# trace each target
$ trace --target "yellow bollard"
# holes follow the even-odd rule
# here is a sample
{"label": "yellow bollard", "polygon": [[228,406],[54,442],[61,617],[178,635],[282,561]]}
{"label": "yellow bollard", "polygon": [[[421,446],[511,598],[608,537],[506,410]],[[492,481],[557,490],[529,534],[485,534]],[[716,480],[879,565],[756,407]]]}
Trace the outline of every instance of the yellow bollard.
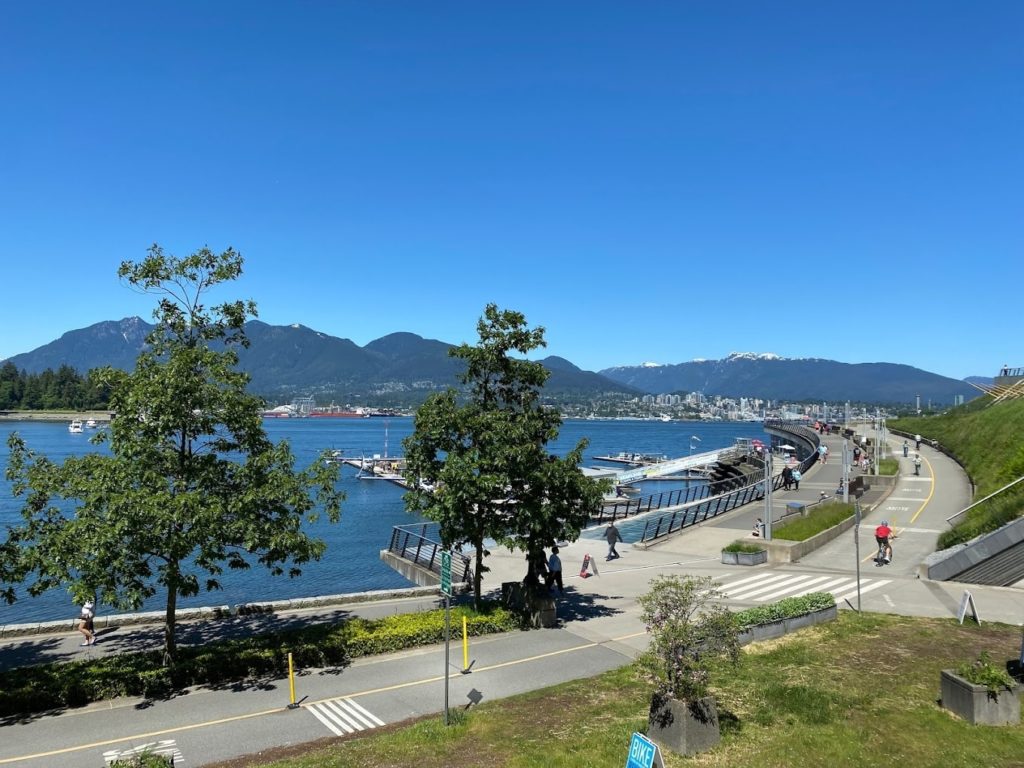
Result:
{"label": "yellow bollard", "polygon": [[289,683],[290,689],[290,701],[288,708],[293,709],[298,707],[295,696],[294,669],[293,668],[293,657],[290,651],[288,655]]}
{"label": "yellow bollard", "polygon": [[467,672],[469,667],[468,652],[468,640],[467,619],[464,615],[462,619],[463,629],[463,657],[464,661],[463,668],[463,673]]}

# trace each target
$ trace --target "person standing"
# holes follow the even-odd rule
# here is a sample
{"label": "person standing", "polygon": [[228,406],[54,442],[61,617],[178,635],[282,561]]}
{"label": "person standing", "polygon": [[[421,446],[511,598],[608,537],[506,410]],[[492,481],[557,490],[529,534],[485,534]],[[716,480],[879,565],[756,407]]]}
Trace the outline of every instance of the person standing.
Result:
{"label": "person standing", "polygon": [[614,521],[609,523],[605,536],[609,546],[608,553],[606,560],[612,560],[620,557],[616,550],[616,543],[622,541],[621,535],[618,529],[615,525]]}
{"label": "person standing", "polygon": [[96,638],[94,628],[94,601],[88,599],[82,606],[80,614],[80,622],[78,630],[84,636],[86,641],[81,644],[82,647],[94,645],[96,642]]}
{"label": "person standing", "polygon": [[564,594],[562,571],[562,565],[558,554],[559,550],[557,546],[553,546],[547,563],[548,573],[546,583],[549,591],[553,583],[557,585],[559,595]]}
{"label": "person standing", "polygon": [[795,490],[799,491],[799,486],[802,475],[799,469],[794,469],[792,473],[792,478],[795,488]]}

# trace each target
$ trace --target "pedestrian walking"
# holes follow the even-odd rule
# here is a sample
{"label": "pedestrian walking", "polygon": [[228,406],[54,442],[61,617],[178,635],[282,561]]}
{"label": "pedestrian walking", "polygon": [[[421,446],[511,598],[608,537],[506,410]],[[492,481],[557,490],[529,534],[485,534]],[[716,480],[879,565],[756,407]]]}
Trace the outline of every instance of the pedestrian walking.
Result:
{"label": "pedestrian walking", "polygon": [[919,450],[920,448],[921,441],[922,439],[920,434],[915,434],[915,450]]}
{"label": "pedestrian walking", "polygon": [[920,475],[921,459],[919,454],[915,454],[914,461],[913,459],[915,475]]}
{"label": "pedestrian walking", "polygon": [[556,546],[553,546],[551,552],[547,565],[548,571],[546,582],[549,591],[553,584],[557,585],[559,595],[564,594],[564,592],[561,561],[558,554],[560,549]]}
{"label": "pedestrian walking", "polygon": [[795,490],[799,491],[799,486],[802,475],[799,469],[794,469],[792,473],[792,478],[795,488]]}
{"label": "pedestrian walking", "polygon": [[793,481],[793,470],[788,466],[783,469],[782,474],[783,486],[783,490],[789,491]]}
{"label": "pedestrian walking", "polygon": [[606,530],[605,536],[609,546],[608,553],[606,560],[612,560],[621,557],[616,550],[616,543],[622,541],[621,535],[618,529],[612,521]]}
{"label": "pedestrian walking", "polygon": [[85,642],[81,643],[82,647],[94,645],[96,642],[96,638],[94,630],[94,619],[95,613],[93,600],[87,600],[82,606],[80,614],[80,622],[78,630],[85,638]]}
{"label": "pedestrian walking", "polygon": [[904,440],[903,443],[902,447],[903,451],[903,455],[904,457],[908,457],[909,445],[907,440]]}

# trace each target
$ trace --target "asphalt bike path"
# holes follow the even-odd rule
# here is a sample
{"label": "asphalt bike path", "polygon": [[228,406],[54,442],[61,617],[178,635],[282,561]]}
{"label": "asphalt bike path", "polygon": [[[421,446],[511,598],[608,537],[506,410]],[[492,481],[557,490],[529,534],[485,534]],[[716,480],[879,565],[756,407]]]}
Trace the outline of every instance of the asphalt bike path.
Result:
{"label": "asphalt bike path", "polygon": [[[831,591],[842,608],[855,604],[858,566],[863,610],[955,618],[965,589],[970,589],[983,621],[1022,622],[1021,590],[927,581],[917,578],[916,565],[934,549],[934,538],[948,517],[969,503],[970,487],[960,468],[945,456],[923,445],[921,478],[902,457],[901,441],[889,440],[901,461],[901,478],[860,528],[860,563],[856,557],[852,530],[798,563],[743,567],[721,565],[720,548],[738,538],[751,538],[755,518],[764,517],[764,503],[756,503],[648,548],[619,543],[620,560],[605,561],[605,543],[595,533],[562,549],[567,595],[558,598],[559,628],[470,639],[468,673],[463,673],[462,646],[455,626],[449,655],[449,703],[452,710],[597,674],[621,666],[647,646],[637,600],[657,574],[706,575],[718,580],[731,608],[756,605],[809,591]],[[107,759],[147,744],[177,755],[176,765],[195,766],[278,747],[358,733],[423,716],[437,716],[444,706],[445,647],[441,645],[359,660],[337,670],[300,670],[295,682],[299,708],[289,709],[289,681],[280,679],[191,691],[159,701],[121,700],[0,725],[0,766],[99,766]],[[160,643],[159,627],[111,629],[96,648],[79,648],[80,635],[16,638],[0,642],[0,665],[15,659],[34,664],[52,657],[66,659]],[[228,631],[245,632],[266,624],[422,610],[437,606],[435,598],[310,610],[228,624]],[[790,501],[814,503],[823,491],[834,493],[841,475],[841,437],[825,436],[830,461],[806,472],[799,491],[775,493],[774,514],[779,515]],[[524,569],[522,554],[498,550],[490,558],[485,590],[496,590],[502,581],[519,581]],[[893,564],[877,569],[870,560],[875,551],[873,529],[884,516],[897,528]],[[224,626],[183,627],[183,638],[196,642]],[[585,554],[593,556],[600,575],[583,577],[577,572]]]}

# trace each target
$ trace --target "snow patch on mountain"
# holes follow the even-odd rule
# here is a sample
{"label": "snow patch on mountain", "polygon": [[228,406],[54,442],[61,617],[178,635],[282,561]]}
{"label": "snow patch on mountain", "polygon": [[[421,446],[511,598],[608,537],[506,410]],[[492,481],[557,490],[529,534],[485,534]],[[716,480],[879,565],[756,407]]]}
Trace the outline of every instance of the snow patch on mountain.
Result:
{"label": "snow patch on mountain", "polygon": [[733,352],[731,352],[725,359],[726,361],[743,360],[782,360],[786,359],[774,353]]}

